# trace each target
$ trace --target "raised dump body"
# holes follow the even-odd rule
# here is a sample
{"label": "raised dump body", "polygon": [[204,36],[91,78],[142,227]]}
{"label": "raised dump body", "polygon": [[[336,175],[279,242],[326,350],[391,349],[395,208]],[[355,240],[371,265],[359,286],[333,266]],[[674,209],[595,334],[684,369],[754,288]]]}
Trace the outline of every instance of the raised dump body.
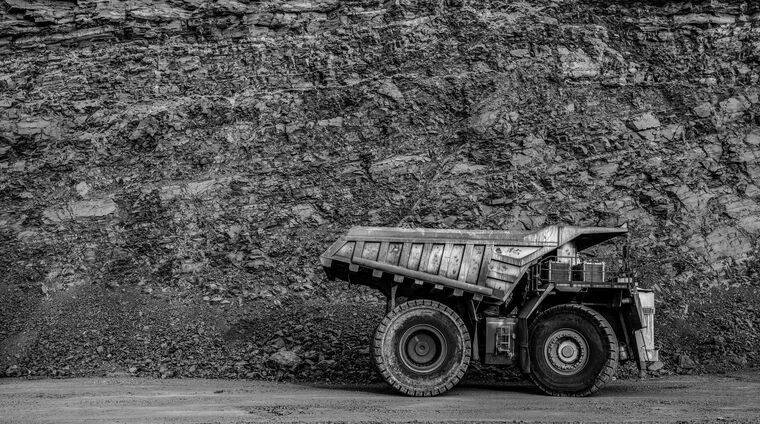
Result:
{"label": "raised dump body", "polygon": [[[569,270],[576,260],[574,256],[578,248],[586,248],[627,232],[627,228],[555,226],[531,232],[476,230],[411,229],[374,227],[354,227],[330,247],[321,257],[322,263],[329,275],[344,274],[348,271],[357,272],[360,266],[373,270],[376,278],[384,272],[423,283],[437,284],[447,288],[481,295],[491,299],[504,301],[531,266],[551,253],[564,246],[564,255],[555,255],[552,262],[562,263]],[[558,280],[556,284],[582,283],[582,279],[573,280],[570,274],[566,281]],[[556,269],[561,268],[558,263],[546,277],[557,275]],[[349,264],[348,270],[333,262]],[[606,281],[594,280],[599,285]]]}
{"label": "raised dump body", "polygon": [[606,260],[580,251],[627,233],[627,227],[584,227],[555,225],[531,232],[355,227],[330,246],[320,258],[328,277],[379,289],[387,297],[386,316],[377,328],[371,347],[376,367],[385,380],[400,392],[416,396],[430,396],[442,393],[456,385],[466,370],[472,357],[487,364],[517,366],[548,394],[584,396],[595,392],[614,376],[618,361],[636,359],[641,372],[658,364],[653,331],[654,298],[652,293],[639,289],[628,269],[626,256]]}

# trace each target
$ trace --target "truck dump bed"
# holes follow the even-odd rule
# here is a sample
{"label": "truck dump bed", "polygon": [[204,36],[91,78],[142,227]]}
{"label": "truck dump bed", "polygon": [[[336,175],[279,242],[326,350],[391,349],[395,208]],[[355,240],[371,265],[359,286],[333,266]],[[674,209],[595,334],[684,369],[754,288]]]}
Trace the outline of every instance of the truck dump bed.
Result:
{"label": "truck dump bed", "polygon": [[320,258],[328,276],[358,283],[372,285],[371,281],[362,278],[362,271],[371,271],[372,279],[378,279],[390,274],[397,283],[410,283],[418,285],[433,285],[436,289],[452,289],[454,296],[466,293],[503,302],[531,265],[572,241],[574,249],[581,250],[627,232],[627,227],[582,227],[553,225],[533,232],[470,230],[411,229],[379,227],[355,227],[333,244]]}

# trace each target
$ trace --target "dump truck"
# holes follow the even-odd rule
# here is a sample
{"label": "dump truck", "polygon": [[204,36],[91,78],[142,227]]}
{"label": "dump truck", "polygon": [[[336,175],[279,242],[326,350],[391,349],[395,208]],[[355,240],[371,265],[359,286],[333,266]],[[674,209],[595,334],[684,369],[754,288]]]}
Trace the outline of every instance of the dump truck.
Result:
{"label": "dump truck", "polygon": [[399,392],[411,396],[435,396],[452,389],[464,376],[473,358],[483,364],[516,367],[546,394],[561,396],[585,396],[595,393],[614,377],[620,362],[635,360],[641,373],[661,366],[654,343],[654,293],[638,286],[628,264],[628,244],[613,246],[615,254],[610,257],[600,255],[609,240],[627,240],[628,227],[590,227],[554,225],[535,231],[418,229],[379,227],[354,227],[336,241],[319,258],[329,279],[368,286],[378,290],[386,297],[386,314],[375,330],[370,349],[374,365],[385,381]]}

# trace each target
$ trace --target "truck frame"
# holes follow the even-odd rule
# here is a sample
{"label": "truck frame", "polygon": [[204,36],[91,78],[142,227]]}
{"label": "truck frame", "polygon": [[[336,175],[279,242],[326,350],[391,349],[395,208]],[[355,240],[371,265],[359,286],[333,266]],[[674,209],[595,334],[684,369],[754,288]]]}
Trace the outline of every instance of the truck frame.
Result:
{"label": "truck frame", "polygon": [[375,288],[386,296],[386,314],[376,329],[371,342],[373,362],[381,376],[399,392],[412,396],[434,396],[450,390],[461,380],[473,358],[487,364],[517,367],[548,395],[586,396],[596,392],[614,377],[619,362],[635,360],[641,373],[661,366],[654,344],[654,294],[637,286],[628,265],[627,245],[623,247],[623,254],[610,258],[587,256],[582,251],[629,233],[626,225],[619,227],[588,227],[553,225],[534,231],[449,230],[378,227],[354,227],[330,246],[319,258],[329,280],[338,279]]}

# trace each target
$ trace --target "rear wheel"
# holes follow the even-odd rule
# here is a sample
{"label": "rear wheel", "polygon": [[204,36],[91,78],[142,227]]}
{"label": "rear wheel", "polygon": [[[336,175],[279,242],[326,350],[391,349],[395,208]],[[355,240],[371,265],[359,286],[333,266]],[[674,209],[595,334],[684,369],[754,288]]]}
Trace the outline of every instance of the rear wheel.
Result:
{"label": "rear wheel", "polygon": [[616,372],[618,357],[618,342],[611,325],[601,314],[586,306],[574,304],[553,306],[537,316],[530,328],[530,343],[531,377],[535,384],[547,394],[561,396],[587,396],[597,391],[613,378]]}
{"label": "rear wheel", "polygon": [[448,391],[459,382],[469,366],[471,354],[470,336],[465,324],[456,312],[441,303],[430,300],[412,300],[398,306],[386,315],[376,330],[373,342],[374,363],[378,371],[389,384],[401,393],[412,396],[434,396]]}

